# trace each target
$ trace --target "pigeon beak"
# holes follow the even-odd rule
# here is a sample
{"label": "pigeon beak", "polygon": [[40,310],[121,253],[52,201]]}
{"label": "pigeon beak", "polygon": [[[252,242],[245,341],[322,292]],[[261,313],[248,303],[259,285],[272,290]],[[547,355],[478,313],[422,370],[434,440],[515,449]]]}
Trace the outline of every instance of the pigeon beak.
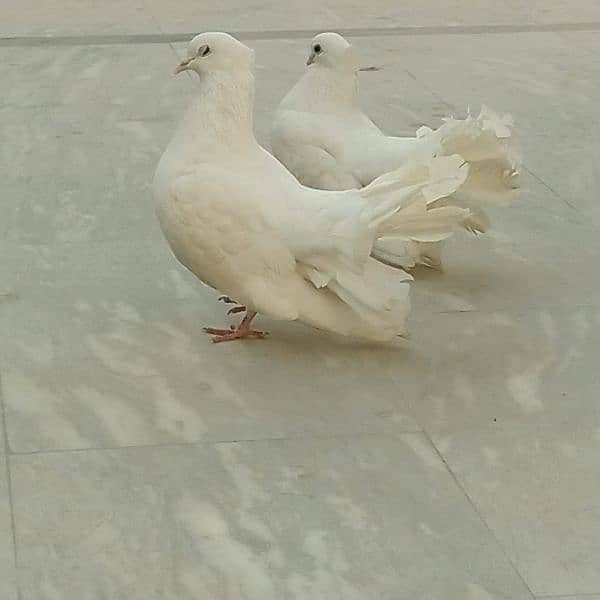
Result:
{"label": "pigeon beak", "polygon": [[309,66],[313,64],[316,58],[316,56],[314,52],[311,52],[311,53],[307,60],[306,65]]}
{"label": "pigeon beak", "polygon": [[190,58],[181,62],[175,69],[173,74],[176,75],[188,69],[190,63],[194,59]]}

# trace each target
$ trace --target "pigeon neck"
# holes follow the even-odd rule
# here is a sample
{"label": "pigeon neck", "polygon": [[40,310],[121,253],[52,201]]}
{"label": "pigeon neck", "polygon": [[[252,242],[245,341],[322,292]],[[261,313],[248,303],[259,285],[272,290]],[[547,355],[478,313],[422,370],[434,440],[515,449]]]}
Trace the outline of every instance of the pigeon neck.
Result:
{"label": "pigeon neck", "polygon": [[203,74],[200,81],[199,94],[188,110],[187,117],[184,121],[184,127],[188,135],[190,132],[199,137],[199,142],[206,148],[217,145],[230,145],[232,141],[238,143],[245,140],[254,140],[253,126],[254,78],[252,74],[247,72],[234,73],[216,72],[209,74]]}
{"label": "pigeon neck", "polygon": [[358,76],[352,68],[329,68],[316,65],[307,71],[306,76],[305,96],[304,100],[314,112],[327,112],[338,113],[344,110],[356,108],[359,104]]}

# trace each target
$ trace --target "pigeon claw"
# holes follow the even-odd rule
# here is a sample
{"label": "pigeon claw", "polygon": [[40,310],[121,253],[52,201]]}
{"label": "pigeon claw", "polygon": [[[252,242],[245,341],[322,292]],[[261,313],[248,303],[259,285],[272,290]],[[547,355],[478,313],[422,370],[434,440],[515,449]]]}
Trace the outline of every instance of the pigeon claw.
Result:
{"label": "pigeon claw", "polygon": [[[229,341],[252,338],[261,339],[268,336],[268,332],[253,330],[250,328],[251,322],[256,315],[256,312],[248,312],[237,326],[232,325],[229,329],[221,329],[209,327],[203,328],[204,332],[215,337],[212,338],[213,343],[219,343]],[[238,312],[246,309],[242,307],[236,307],[231,311]],[[235,310],[238,308],[242,310]]]}
{"label": "pigeon claw", "polygon": [[234,314],[247,311],[245,306],[236,306],[228,310],[227,314]]}
{"label": "pigeon claw", "polygon": [[203,330],[206,333],[210,335],[221,336],[229,334],[234,330],[235,330],[235,326],[231,325],[229,329],[221,329],[209,327],[204,327]]}
{"label": "pigeon claw", "polygon": [[218,343],[251,338],[259,339],[263,339],[269,335],[269,333],[264,331],[251,330],[243,331],[231,330],[226,332],[222,335],[215,335],[212,339],[212,343]]}

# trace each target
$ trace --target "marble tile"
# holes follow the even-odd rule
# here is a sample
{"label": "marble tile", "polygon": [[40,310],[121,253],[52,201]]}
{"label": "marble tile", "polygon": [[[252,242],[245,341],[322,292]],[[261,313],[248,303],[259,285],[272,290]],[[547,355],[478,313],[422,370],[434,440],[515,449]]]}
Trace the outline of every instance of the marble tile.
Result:
{"label": "marble tile", "polygon": [[[584,221],[597,207],[590,190],[596,187],[594,164],[598,150],[596,124],[590,117],[600,96],[599,67],[594,53],[567,41],[562,34],[535,34],[536,44],[548,59],[540,62],[538,53],[527,52],[532,36],[521,34],[451,36],[418,36],[349,38],[356,46],[365,65],[376,65],[383,69],[378,72],[360,74],[363,104],[368,113],[386,132],[409,136],[420,124],[439,125],[441,117],[450,114],[463,115],[469,105],[476,111],[482,102],[499,111],[513,113],[524,150],[525,164],[546,182],[544,199],[546,206],[563,214],[567,219]],[[306,41],[288,42],[289,50],[280,52],[273,67],[265,65],[266,71],[276,68],[279,93],[273,107],[302,72]],[[267,43],[260,42],[265,45],[263,52],[258,45],[257,54],[265,64],[270,58]],[[586,34],[569,34],[575,39]],[[263,98],[262,103],[273,102],[268,98]],[[589,46],[593,49],[593,39],[589,38]]]}
{"label": "marble tile", "polygon": [[175,10],[160,0],[139,0],[131,2],[119,2],[115,0],[99,3],[88,0],[77,2],[71,0],[60,2],[26,0],[18,4],[6,4],[0,11],[0,32],[4,35],[67,35],[178,32],[217,30],[234,31],[308,29],[319,31],[340,28],[381,28],[399,26],[434,26],[557,23],[599,21],[600,10],[594,3],[578,0],[567,7],[560,1],[522,3],[515,0],[471,0],[468,4],[452,0],[406,1],[401,3],[379,0],[366,4],[353,0],[307,1],[298,12],[285,3],[227,0],[217,5],[180,0]]}
{"label": "marble tile", "polygon": [[13,536],[11,525],[9,497],[7,478],[6,464],[3,445],[0,449],[0,598],[8,600],[17,600],[17,594],[16,575],[14,559]]}
{"label": "marble tile", "polygon": [[462,110],[469,105],[476,108],[483,102],[498,111],[512,113],[520,131],[526,165],[550,187],[548,202],[562,201],[583,215],[597,215],[598,205],[590,191],[598,186],[598,153],[599,123],[591,117],[600,96],[600,65],[595,54],[575,46],[557,33],[535,34],[536,52],[530,52],[533,36],[523,34],[420,37],[406,37],[382,41],[391,53],[396,52],[405,66],[426,89],[435,91],[440,98]]}
{"label": "marble tile", "polygon": [[[325,336],[299,325],[261,321],[273,333],[270,339],[247,344],[214,345],[201,329],[202,325],[227,324],[226,307],[216,301],[216,293],[203,286],[177,266],[157,232],[148,244],[138,242],[100,245],[66,244],[56,248],[9,245],[3,248],[2,278],[16,298],[0,312],[8,339],[0,350],[10,443],[14,451],[158,443],[207,439],[245,439],[374,431],[417,430],[414,420],[396,410],[398,397],[420,394],[421,379],[416,375],[425,367],[420,351],[405,344],[385,347],[362,346]],[[371,377],[362,376],[366,368]]]}
{"label": "marble tile", "polygon": [[527,23],[579,23],[598,22],[600,19],[600,7],[596,3],[585,0],[577,0],[567,3],[560,0],[545,0],[541,3],[536,1],[524,3],[517,0],[503,0],[503,4],[510,14],[514,11],[525,19]]}
{"label": "marble tile", "polygon": [[[314,434],[332,429],[336,432],[416,429],[413,411],[429,426],[441,419],[429,398],[437,399],[448,377],[424,390],[424,382],[441,370],[441,346],[451,352],[457,336],[472,353],[492,348],[500,328],[505,345],[498,389],[505,390],[512,342],[535,362],[535,345],[528,345],[525,335],[545,336],[541,322],[593,322],[599,294],[594,280],[600,241],[595,224],[555,197],[532,177],[525,177],[523,197],[517,206],[494,215],[495,231],[479,240],[461,236],[448,245],[446,274],[420,273],[413,292],[413,342],[401,348],[351,349],[297,326],[269,324],[275,335],[266,345],[214,350],[200,332],[201,324],[223,322],[223,308],[171,259],[156,226],[148,189],[156,160],[182,108],[193,93],[194,82],[186,78],[172,80],[164,76],[177,58],[166,46],[41,49],[31,66],[43,89],[38,99],[26,85],[9,85],[9,103],[0,114],[19,142],[6,147],[8,188],[15,192],[4,196],[9,213],[15,196],[18,200],[2,251],[2,311],[9,331],[15,331],[3,351],[11,441],[19,451],[186,441]],[[365,74],[363,92],[370,112],[396,133],[439,118],[450,106],[439,98],[460,98],[446,76],[428,81],[438,54],[452,56],[466,51],[466,41],[438,37],[430,48],[415,38],[358,40],[365,65],[382,61],[384,71]],[[273,108],[302,71],[305,42],[257,42],[257,131],[266,139]],[[472,71],[460,71],[462,80],[490,81],[483,67],[492,65],[507,36],[488,36],[494,40],[475,57]],[[18,71],[29,62],[14,49],[3,49]],[[486,88],[491,100],[508,100],[500,85]],[[385,108],[393,98],[407,101],[407,110]],[[508,397],[505,414],[520,414],[520,406]],[[424,72],[411,77],[417,49]],[[518,329],[534,313],[534,331]],[[289,367],[296,357],[309,352],[308,362]],[[476,313],[473,322],[465,331],[465,311]],[[543,49],[557,38],[541,35]],[[477,378],[467,363],[463,375]],[[545,65],[540,80],[552,78]],[[102,85],[109,72],[115,84]],[[171,398],[165,417],[164,398]],[[324,374],[315,381],[312,369]],[[517,324],[506,329],[502,320]],[[319,395],[336,399],[322,402]]]}
{"label": "marble tile", "polygon": [[490,230],[479,237],[460,232],[444,244],[444,273],[423,269],[415,271],[415,281],[412,286],[415,312],[421,307],[428,312],[469,311],[508,311],[518,313],[534,309],[560,309],[596,306],[600,305],[600,291],[597,286],[595,272],[600,255],[600,237],[597,223],[590,218],[587,223],[562,203],[547,205],[548,194],[541,184],[526,174],[523,179],[520,197],[511,207],[487,210],[492,221]]}
{"label": "marble tile", "polygon": [[[560,302],[576,292],[573,282],[590,284],[584,295],[588,300],[593,293],[594,264],[600,254],[600,241],[596,234],[598,226],[554,194],[535,178],[524,172],[522,197],[511,210],[491,211],[496,229],[491,235],[474,244],[466,235],[460,240],[458,255],[464,265],[465,258],[477,262],[464,275],[469,278],[478,270],[488,271],[492,260],[503,273],[494,275],[496,281],[506,276],[513,281],[502,290],[492,289],[486,298],[496,306],[503,295],[505,302],[513,301],[521,307],[525,296],[537,290],[544,301]],[[403,53],[386,38],[358,39],[363,64],[381,64],[384,71],[363,74],[363,93],[366,109],[386,131],[408,135],[423,123],[436,124],[442,116],[452,113],[456,107],[441,100],[437,92],[428,90],[405,70]],[[306,43],[300,39],[292,42],[256,42],[257,69],[256,129],[259,140],[267,146],[272,115],[280,99],[303,72]],[[532,235],[532,232],[559,232],[561,237],[560,253],[556,256],[556,235]],[[185,82],[180,91],[188,96],[179,102],[180,107],[193,93],[193,83]],[[137,94],[125,104],[130,108],[138,103]],[[535,153],[545,151],[542,142],[537,140]],[[164,136],[167,129],[167,125],[157,129],[157,136]],[[154,165],[148,160],[145,168],[151,173]],[[524,294],[515,293],[515,285],[523,287]],[[175,46],[178,53],[184,52],[185,44]],[[588,238],[585,246],[577,243],[583,238]],[[172,113],[172,124],[179,115]],[[554,285],[556,289],[548,290],[546,285]]]}
{"label": "marble tile", "polygon": [[[84,46],[0,47],[0,129],[5,133],[0,150],[0,331],[0,368],[11,451],[12,478],[15,498],[21,600],[196,600],[200,599],[433,600],[532,599],[529,589],[545,600],[600,600],[600,563],[598,355],[600,340],[598,165],[600,161],[598,33],[594,32],[351,37],[364,63],[383,70],[361,74],[363,101],[370,115],[388,132],[403,135],[482,102],[515,115],[527,165],[521,201],[508,211],[493,211],[494,230],[480,240],[458,235],[447,245],[445,273],[420,272],[413,288],[412,340],[388,347],[354,346],[294,324],[262,322],[274,334],[265,343],[212,346],[200,326],[228,322],[216,297],[176,264],[158,233],[149,192],[154,166],[197,82],[169,76],[184,44],[87,45],[86,35],[174,32],[358,28],[599,22],[600,4],[587,1],[452,0],[389,2],[310,1],[297,11],[284,3],[179,1],[176,8],[158,0],[134,2],[23,2],[0,7],[0,35],[77,35]],[[256,131],[266,146],[273,109],[305,68],[307,39],[251,41],[257,60]],[[15,559],[0,427],[0,599],[17,600]]]}
{"label": "marble tile", "polygon": [[[8,133],[10,142],[3,149],[7,217],[0,226],[0,237],[35,243],[116,239],[135,226],[136,218],[147,228],[149,212],[138,209],[148,202],[150,183],[156,163],[184,107],[192,97],[196,82],[187,77],[173,78],[169,75],[177,58],[168,46],[145,45],[130,47],[40,48],[34,58],[24,57],[20,48],[1,49],[7,61],[0,71],[7,76],[7,105],[0,109],[0,122]],[[360,38],[355,40],[364,64],[383,66],[382,72],[362,74],[362,89],[366,110],[387,132],[408,135],[423,123],[435,125],[443,115],[463,111],[467,104],[484,101],[501,110],[515,112],[525,145],[527,161],[558,191],[546,173],[555,157],[545,160],[547,141],[540,136],[546,130],[530,109],[534,99],[526,95],[520,104],[505,92],[505,79],[516,78],[507,58],[498,70],[495,54],[505,50],[503,45],[485,43],[466,72],[440,68],[437,55],[460,56],[472,48],[463,41],[457,46],[456,36],[438,36],[424,46],[420,38]],[[253,42],[257,55],[256,131],[259,139],[267,148],[272,115],[279,101],[305,69],[306,40]],[[589,189],[593,189],[593,170],[583,178],[574,176],[582,167],[578,151],[563,158],[568,177],[578,182],[579,191],[561,197],[531,178],[538,204],[560,218],[586,225],[585,210],[595,210]],[[546,71],[537,76],[539,88],[545,78],[550,87],[558,85],[556,73]],[[582,94],[572,110],[593,110],[592,101]],[[472,36],[475,46],[488,39],[502,38],[508,46],[507,36]],[[561,40],[552,34],[539,35],[545,45]],[[22,84],[20,76],[25,68],[35,75]],[[490,72],[496,72],[498,81],[490,82]],[[531,74],[537,65],[524,63]],[[186,45],[180,44],[175,47],[180,54]],[[565,62],[564,53],[555,58]],[[109,71],[111,85],[106,85]],[[107,159],[106,147],[112,150]]]}
{"label": "marble tile", "polygon": [[[177,59],[175,53],[168,43],[154,44],[55,46],[37,46],[34,52],[24,52],[22,47],[0,47],[2,62],[0,68],[7,88],[3,89],[2,105],[17,108],[52,108],[68,106],[72,112],[75,122],[81,121],[93,111],[97,112],[93,120],[108,118],[111,110],[131,117],[135,114],[148,120],[153,117],[155,121],[171,118],[181,107],[178,101],[185,86],[186,77],[173,77],[172,72]],[[62,123],[56,122],[52,130],[64,134]],[[22,77],[24,72],[28,74],[27,78]]]}
{"label": "marble tile", "polygon": [[[5,453],[5,441],[4,428],[3,417],[0,413],[0,468],[3,468],[4,457]],[[1,371],[0,374],[0,412],[2,410],[3,397]],[[2,296],[0,291],[0,312],[3,301],[2,298],[7,296]],[[0,324],[2,321],[0,316],[0,318]]]}
{"label": "marble tile", "polygon": [[[153,212],[143,208],[151,204],[150,185],[156,164],[184,108],[192,100],[197,79],[185,76],[173,78],[170,73],[187,44],[175,44],[176,52],[166,45],[59,47],[37,48],[34,56],[23,53],[22,48],[0,48],[0,73],[7,85],[0,111],[0,125],[7,134],[7,141],[0,150],[2,159],[0,170],[5,190],[0,202],[5,217],[0,224],[0,238],[32,244],[44,244],[122,239],[134,228],[153,226]],[[253,42],[257,57],[255,125],[258,139],[268,148],[272,115],[280,100],[304,70],[307,40]],[[379,74],[366,73],[364,79],[367,90],[373,85],[394,91],[389,98],[399,117],[390,129],[394,132],[410,134],[433,114],[440,118],[451,110],[426,91],[428,102],[424,103],[422,86],[401,69],[390,69]],[[381,58],[379,51],[364,52],[365,65],[375,63]],[[378,95],[379,114],[390,114],[390,110],[384,111]],[[403,97],[399,103],[399,89]]]}
{"label": "marble tile", "polygon": [[520,313],[505,311],[480,312],[456,310],[452,312],[419,316],[419,321],[413,323],[414,342],[431,350],[423,398],[408,399],[408,404],[401,403],[402,411],[411,414],[428,432],[441,436],[490,427],[509,426],[510,423],[583,425],[587,423],[600,423],[600,407],[596,399],[600,378],[595,367],[600,339],[600,306],[568,309],[551,309],[540,306]]}
{"label": "marble tile", "polygon": [[[453,114],[463,116],[470,105],[476,112],[483,103],[502,113],[511,113],[514,117],[526,164],[544,184],[529,176],[536,188],[542,184],[544,206],[569,220],[585,221],[597,208],[591,191],[596,187],[594,163],[598,150],[596,124],[590,117],[600,96],[600,65],[586,48],[575,46],[557,34],[535,34],[536,41],[547,60],[540,63],[538,54],[527,53],[532,36],[517,34],[450,36],[418,36],[349,38],[357,48],[362,64],[378,66],[382,70],[360,74],[361,96],[366,111],[387,133],[399,135],[412,135],[421,124],[439,126],[442,117]],[[261,134],[268,131],[270,116],[280,100],[305,70],[306,40],[296,40],[289,42],[254,42],[259,69],[257,79],[257,105],[267,107],[265,124],[261,112],[257,116],[257,128]]]}
{"label": "marble tile", "polygon": [[560,33],[561,38],[568,44],[574,48],[579,49],[583,49],[593,56],[597,56],[597,33],[594,31],[585,32],[579,31],[581,32],[564,32]]}
{"label": "marble tile", "polygon": [[[10,441],[15,451],[159,443],[205,439],[241,439],[365,431],[416,430],[418,422],[430,430],[442,431],[528,415],[537,418],[573,407],[594,415],[596,380],[594,365],[600,325],[600,306],[584,299],[547,299],[536,295],[536,286],[501,273],[493,255],[479,265],[481,280],[469,276],[467,247],[461,256],[450,255],[447,273],[416,281],[412,287],[411,340],[392,346],[354,346],[299,325],[263,321],[274,335],[263,343],[214,347],[201,331],[201,325],[228,322],[223,305],[190,275],[179,269],[159,238],[146,244],[63,245],[59,249],[5,245],[2,278],[12,299],[0,313],[6,331],[13,332],[0,350]],[[541,274],[533,282],[547,285]],[[512,300],[521,297],[522,306]]]}
{"label": "marble tile", "polygon": [[367,4],[352,0],[328,0],[324,2],[309,0],[290,19],[290,6],[283,3],[266,3],[255,0],[247,2],[241,7],[237,0],[226,0],[217,6],[207,4],[201,7],[189,0],[184,0],[179,3],[177,11],[169,10],[168,6],[158,0],[147,0],[151,12],[164,31],[182,31],[187,32],[213,30],[241,31],[289,29],[314,29],[315,33],[342,28],[381,28],[403,26],[442,26],[464,24],[479,24],[515,22],[518,17],[514,12],[507,11],[501,2],[490,0],[473,0],[466,5],[455,0],[440,0],[425,2],[410,1],[399,3],[388,0],[376,0]]}
{"label": "marble tile", "polygon": [[[181,91],[190,87],[189,81],[173,79],[170,74],[177,58],[168,46],[107,47],[37,49],[35,58],[23,56],[21,49],[10,48],[0,50],[6,61],[0,71],[7,79],[6,104],[0,108],[0,125],[7,134],[7,143],[3,145],[1,174],[4,182],[4,193],[0,205],[8,215],[0,227],[0,234],[6,239],[37,244],[124,238],[135,227],[146,227],[154,221],[150,186],[155,167],[186,99]],[[29,72],[31,76],[21,83],[23,71]]]}
{"label": "marble tile", "polygon": [[554,596],[539,596],[538,599],[541,600],[600,600],[600,595],[596,594],[586,594],[582,595]]}
{"label": "marble tile", "polygon": [[0,35],[41,35],[45,36],[64,35],[111,34],[127,32],[143,33],[158,32],[158,27],[147,9],[144,0],[138,0],[123,2],[119,0],[106,0],[100,3],[93,0],[62,0],[58,2],[51,0],[42,0],[38,2],[31,0],[23,0],[19,2],[5,2],[0,9]]}
{"label": "marble tile", "polygon": [[419,434],[405,434],[398,437],[366,436],[332,439],[267,441],[263,442],[79,452],[15,457],[13,466],[22,600],[44,600],[63,597],[155,599],[239,598],[261,600],[285,598],[339,600],[417,598],[440,600],[487,598],[525,599],[531,597],[425,438]]}
{"label": "marble tile", "polygon": [[[594,594],[600,587],[600,510],[598,502],[600,487],[597,464],[600,451],[600,418],[578,413],[578,402],[562,418],[530,420],[524,422],[494,423],[489,426],[439,437],[435,442],[445,459],[533,592],[536,596]],[[569,402],[569,396],[580,392],[572,387],[564,402]]]}
{"label": "marble tile", "polygon": [[454,0],[432,0],[424,1],[410,0],[400,3],[387,0],[376,0],[367,4],[348,0],[306,1],[302,10],[290,15],[290,6],[282,3],[266,3],[255,0],[241,4],[236,0],[226,0],[217,6],[208,4],[201,6],[189,0],[179,2],[177,11],[169,10],[168,6],[158,0],[147,0],[150,11],[163,30],[184,32],[214,30],[241,31],[267,30],[314,29],[315,33],[329,30],[353,28],[424,27],[448,27],[460,25],[534,25],[538,23],[564,23],[597,21],[600,17],[600,9],[592,3],[578,0],[570,12],[560,0],[548,2],[519,3],[515,0],[471,0],[467,3]]}

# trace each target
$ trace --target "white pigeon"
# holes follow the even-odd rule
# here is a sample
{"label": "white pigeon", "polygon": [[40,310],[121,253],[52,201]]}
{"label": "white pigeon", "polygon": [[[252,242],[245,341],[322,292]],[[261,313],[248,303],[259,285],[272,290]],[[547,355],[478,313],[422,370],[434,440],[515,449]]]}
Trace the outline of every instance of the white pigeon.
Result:
{"label": "white pigeon", "polygon": [[460,156],[442,157],[423,164],[412,164],[381,177],[359,191],[321,191],[302,186],[286,168],[258,144],[253,133],[254,59],[252,50],[225,33],[206,33],[196,36],[188,45],[187,57],[175,71],[193,70],[201,77],[195,96],[159,163],[153,183],[160,226],[176,258],[206,284],[218,290],[244,306],[229,312],[247,311],[240,324],[226,329],[204,328],[216,342],[266,335],[251,329],[251,322],[258,312],[282,320],[298,320],[320,329],[367,340],[386,341],[405,333],[410,276],[369,257],[375,239],[384,236],[391,239],[436,241],[449,236],[453,227],[465,217],[466,210],[453,207],[427,210],[427,202],[454,192],[466,179],[469,169]]}
{"label": "white pigeon", "polygon": [[[319,34],[312,40],[306,72],[280,103],[273,124],[271,142],[273,154],[305,185],[319,189],[340,190],[363,187],[382,174],[397,168],[409,160],[425,161],[434,156],[460,154],[470,165],[469,176],[454,197],[441,199],[431,206],[451,205],[469,207],[470,214],[463,224],[464,228],[475,233],[485,232],[490,223],[482,207],[487,203],[503,205],[513,200],[518,183],[519,156],[511,129],[512,122],[509,116],[500,118],[485,106],[477,118],[469,116],[464,120],[447,119],[438,130],[421,127],[414,137],[387,137],[361,109],[359,101],[358,74],[359,62],[356,50],[340,35],[332,32]],[[441,267],[440,244],[419,244],[377,243],[374,255],[384,258],[391,264],[410,267],[416,262]]]}

